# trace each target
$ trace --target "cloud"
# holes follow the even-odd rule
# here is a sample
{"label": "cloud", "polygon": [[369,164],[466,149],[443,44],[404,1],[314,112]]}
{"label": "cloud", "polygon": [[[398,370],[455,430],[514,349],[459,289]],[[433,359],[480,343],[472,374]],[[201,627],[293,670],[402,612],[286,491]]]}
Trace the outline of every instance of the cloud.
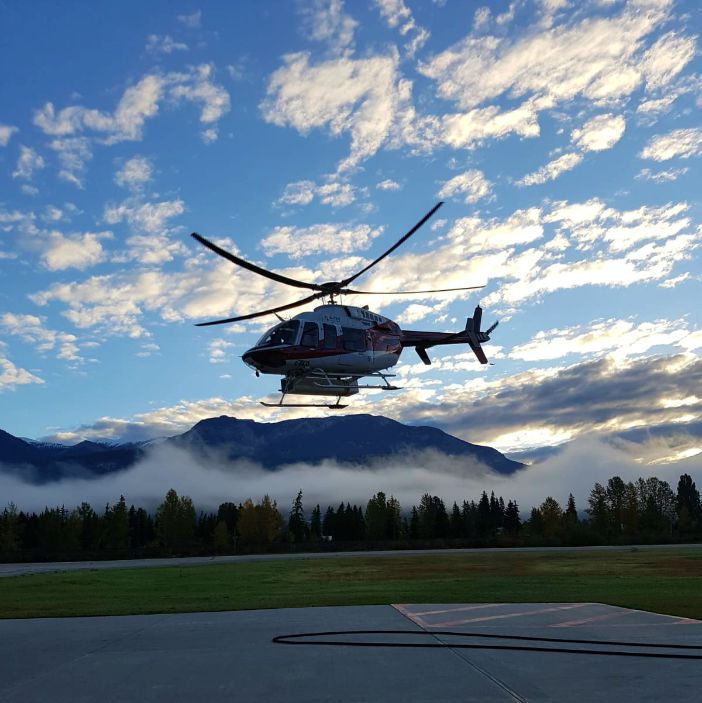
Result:
{"label": "cloud", "polygon": [[169,35],[158,35],[152,34],[147,37],[146,51],[153,54],[170,54],[176,51],[188,51],[189,47],[185,44],[181,42],[177,42]]}
{"label": "cloud", "polygon": [[676,129],[665,135],[659,135],[651,139],[640,154],[640,158],[664,161],[677,157],[685,159],[702,154],[702,129],[698,128]]}
{"label": "cloud", "polygon": [[45,267],[51,271],[62,270],[69,268],[77,268],[83,270],[104,260],[105,254],[100,239],[112,239],[112,233],[108,231],[93,233],[88,232],[67,237],[57,231],[51,231],[43,245],[41,258]]}
{"label": "cloud", "polygon": [[261,246],[267,256],[283,253],[287,253],[291,258],[296,259],[311,255],[322,253],[347,253],[368,248],[374,239],[383,232],[383,227],[373,228],[367,225],[348,225],[327,223],[304,227],[282,226],[275,227],[273,231],[261,241]]}
{"label": "cloud", "polygon": [[397,191],[401,189],[401,185],[397,182],[391,179],[385,179],[385,180],[378,182],[375,187],[380,190],[387,191]]}
{"label": "cloud", "polygon": [[[536,97],[539,109],[550,108],[581,95],[592,101],[612,100],[630,95],[644,79],[639,63],[644,38],[667,18],[669,2],[655,4],[649,3],[645,12],[631,2],[620,12],[609,17],[589,17],[573,24],[565,24],[516,38],[491,36],[476,38],[471,35],[435,56],[419,68],[423,74],[437,81],[439,96],[456,102],[461,108],[469,110],[507,93],[513,99]],[[661,56],[660,66],[667,60]]]}
{"label": "cloud", "polygon": [[[390,457],[352,466],[325,460],[316,465],[292,464],[273,472],[247,461],[224,461],[217,457],[196,456],[186,450],[163,444],[150,447],[146,456],[129,470],[96,478],[69,478],[56,482],[33,485],[22,480],[19,475],[10,471],[0,471],[0,491],[24,511],[38,511],[49,505],[64,505],[69,509],[84,500],[95,507],[116,501],[123,494],[127,502],[154,511],[171,487],[180,495],[190,496],[198,510],[215,510],[224,501],[239,502],[269,494],[284,512],[301,489],[307,511],[316,504],[336,506],[341,499],[364,507],[371,496],[381,490],[399,500],[404,514],[426,493],[442,497],[449,508],[454,501],[478,500],[482,491],[492,492],[506,500],[516,499],[524,516],[550,494],[564,506],[570,493],[574,494],[577,508],[583,510],[595,482],[606,484],[610,477],[619,476],[626,482],[653,475],[652,469],[640,465],[624,450],[593,438],[572,442],[558,455],[509,476],[500,475],[473,461],[430,451]],[[682,468],[656,467],[655,473],[674,487]],[[685,463],[685,469],[699,484],[701,464],[698,459]]]}
{"label": "cloud", "polygon": [[317,197],[321,203],[335,207],[342,207],[352,204],[356,199],[356,192],[354,187],[349,183],[330,180],[329,182],[319,185],[309,179],[286,184],[282,194],[275,204],[280,205],[308,205]]}
{"label": "cloud", "polygon": [[409,40],[404,47],[408,58],[412,58],[415,54],[426,42],[430,35],[426,29],[416,24],[411,11],[407,6],[403,0],[375,0],[375,3],[379,10],[381,15],[391,29],[397,28],[401,36],[409,38]]}
{"label": "cloud", "polygon": [[181,199],[153,203],[149,202],[141,204],[125,201],[119,205],[106,207],[104,214],[104,221],[109,224],[115,224],[125,220],[136,230],[152,234],[158,234],[168,231],[167,222],[171,219],[179,216],[185,212],[185,205]]}
{"label": "cloud", "polygon": [[632,320],[608,319],[562,329],[555,329],[538,332],[531,340],[515,347],[509,354],[509,358],[527,361],[538,361],[560,359],[572,354],[593,355],[609,355],[620,360],[633,355],[641,355],[658,346],[675,345],[689,335],[686,325],[678,321],[658,320],[651,322],[636,323]]}
{"label": "cloud", "polygon": [[682,37],[673,32],[669,32],[658,39],[643,55],[640,66],[646,81],[647,90],[654,90],[659,89],[669,84],[695,56],[696,48],[695,37]]}
{"label": "cloud", "polygon": [[582,162],[583,157],[580,153],[572,152],[563,155],[557,158],[540,168],[536,171],[526,175],[521,179],[516,181],[517,185],[524,186],[539,185],[551,180],[554,180],[563,173],[574,168]]}
{"label": "cloud", "polygon": [[14,133],[19,131],[17,127],[0,123],[0,147],[6,146]]}
{"label": "cloud", "polygon": [[113,113],[105,112],[77,105],[69,106],[57,112],[52,103],[48,102],[34,113],[34,122],[45,134],[64,138],[84,132],[91,133],[104,144],[110,145],[125,141],[137,141],[142,139],[144,124],[158,113],[160,104],[166,97],[176,103],[183,100],[201,105],[200,122],[206,125],[211,125],[219,120],[229,109],[229,95],[225,89],[212,81],[214,71],[211,65],[203,64],[190,68],[185,72],[146,74],[134,85],[125,90]]}
{"label": "cloud", "polygon": [[9,359],[0,353],[0,393],[9,390],[14,390],[18,385],[37,384],[43,384],[44,380],[24,369],[16,367]]}
{"label": "cloud", "polygon": [[90,139],[83,137],[53,139],[49,144],[50,148],[57,152],[61,166],[58,175],[59,179],[72,183],[81,190],[84,186],[84,176],[87,162],[92,158],[92,149]]}
{"label": "cloud", "polygon": [[209,341],[207,349],[208,349],[209,363],[214,364],[225,363],[229,361],[227,354],[228,354],[227,350],[235,346],[233,343],[221,338]]}
{"label": "cloud", "polygon": [[315,0],[300,7],[309,38],[313,40],[327,43],[333,54],[341,54],[349,52],[353,48],[354,34],[358,24],[351,16],[343,12],[344,5],[342,0]]}
{"label": "cloud", "polygon": [[676,180],[683,175],[687,173],[690,169],[686,167],[681,168],[664,170],[662,171],[654,172],[650,169],[644,168],[634,177],[637,179],[649,180],[658,183],[671,182]]}
{"label": "cloud", "polygon": [[260,107],[265,121],[280,126],[290,126],[304,134],[315,128],[328,128],[333,137],[349,132],[351,140],[350,155],[339,164],[339,171],[346,171],[355,167],[363,160],[375,154],[387,139],[396,113],[404,95],[397,74],[398,59],[396,55],[378,56],[364,59],[338,58],[311,66],[308,52],[284,55],[284,65],[270,76],[266,96]]}
{"label": "cloud", "polygon": [[45,160],[34,149],[21,145],[20,148],[20,155],[18,159],[15,171],[12,173],[12,177],[28,180],[32,179],[34,171],[45,168]]}
{"label": "cloud", "polygon": [[62,331],[50,329],[45,327],[42,319],[33,315],[24,314],[4,313],[0,318],[0,330],[5,334],[19,337],[22,340],[35,346],[38,351],[43,354],[49,351],[55,352],[57,358],[69,361],[82,361],[82,357],[78,354],[79,350],[76,336]]}
{"label": "cloud", "polygon": [[574,144],[584,151],[599,151],[609,149],[620,140],[624,132],[626,124],[624,117],[620,115],[604,114],[595,117],[586,122],[583,127],[572,131],[571,138]]}
{"label": "cloud", "polygon": [[481,171],[473,169],[465,172],[456,176],[444,183],[438,194],[439,197],[446,198],[456,194],[461,194],[465,195],[464,202],[471,205],[479,200],[491,197],[491,182],[487,180]]}
{"label": "cloud", "polygon": [[201,27],[201,21],[202,13],[200,9],[191,14],[186,14],[178,15],[177,18],[178,22],[191,29],[195,29]]}
{"label": "cloud", "polygon": [[145,184],[152,180],[153,174],[153,167],[151,161],[145,157],[141,156],[135,156],[125,162],[115,175],[115,183],[119,186],[138,191]]}

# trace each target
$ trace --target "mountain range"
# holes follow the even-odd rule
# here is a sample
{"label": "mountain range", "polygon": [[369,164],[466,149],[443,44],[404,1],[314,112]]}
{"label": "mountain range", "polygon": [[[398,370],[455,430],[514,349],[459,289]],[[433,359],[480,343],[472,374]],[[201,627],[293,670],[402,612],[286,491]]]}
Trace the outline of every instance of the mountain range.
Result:
{"label": "mountain range", "polygon": [[168,445],[184,449],[202,456],[215,456],[219,461],[247,459],[273,471],[292,463],[317,464],[326,459],[349,464],[363,464],[371,460],[431,450],[453,457],[464,457],[472,463],[476,461],[501,474],[511,474],[525,465],[509,459],[494,448],[468,443],[431,426],[409,426],[381,416],[363,415],[347,415],[334,417],[287,420],[273,423],[262,423],[225,416],[203,420],[184,433],[157,442],[114,444],[83,441],[75,445],[47,444],[19,438],[0,430],[0,471],[10,471],[33,483],[53,481],[69,476],[93,477],[125,470],[159,446]]}

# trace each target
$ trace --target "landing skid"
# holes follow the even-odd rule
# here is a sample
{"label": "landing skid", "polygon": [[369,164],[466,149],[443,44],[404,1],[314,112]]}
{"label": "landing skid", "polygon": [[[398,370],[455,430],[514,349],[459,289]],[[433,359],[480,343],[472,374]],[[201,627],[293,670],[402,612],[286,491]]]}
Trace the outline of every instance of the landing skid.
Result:
{"label": "landing skid", "polygon": [[321,403],[317,404],[311,403],[310,404],[304,403],[283,403],[284,398],[282,398],[278,403],[271,403],[260,401],[260,404],[267,407],[315,407],[333,409],[343,409],[349,406],[345,404],[340,404],[340,397],[335,404],[327,404]]}
{"label": "landing skid", "polygon": [[[259,401],[264,407],[307,407],[326,408],[334,410],[346,408],[348,404],[341,404],[341,398],[357,393],[359,389],[378,389],[388,391],[400,390],[399,388],[389,383],[388,379],[395,376],[381,372],[359,373],[346,373],[338,375],[329,375],[325,370],[315,369],[310,373],[303,375],[289,374],[281,384],[282,395],[277,403]],[[336,396],[336,403],[286,403],[285,399],[288,394],[309,395],[321,395]],[[365,377],[376,378],[383,383],[358,385],[358,379]],[[308,388],[300,387],[306,383]]]}

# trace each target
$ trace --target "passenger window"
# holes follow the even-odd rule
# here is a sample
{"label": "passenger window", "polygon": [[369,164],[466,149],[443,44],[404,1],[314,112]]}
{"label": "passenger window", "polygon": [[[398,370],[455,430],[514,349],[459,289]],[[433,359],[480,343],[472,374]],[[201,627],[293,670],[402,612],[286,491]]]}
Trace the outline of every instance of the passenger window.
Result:
{"label": "passenger window", "polygon": [[324,337],[324,349],[335,349],[337,346],[337,335],[335,325],[325,324],[323,325]]}
{"label": "passenger window", "polygon": [[317,348],[319,341],[319,332],[317,324],[312,322],[305,322],[302,336],[300,344],[306,347]]}
{"label": "passenger window", "polygon": [[365,351],[365,334],[363,330],[355,328],[342,327],[343,337],[343,345],[345,350],[350,351]]}

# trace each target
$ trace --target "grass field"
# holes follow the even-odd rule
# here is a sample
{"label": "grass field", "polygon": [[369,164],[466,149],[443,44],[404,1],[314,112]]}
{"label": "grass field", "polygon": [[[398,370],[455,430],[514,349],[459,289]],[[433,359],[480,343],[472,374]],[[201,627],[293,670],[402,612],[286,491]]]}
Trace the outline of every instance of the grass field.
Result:
{"label": "grass field", "polygon": [[498,553],[471,553],[450,556],[434,552],[422,556],[288,560],[202,566],[89,571],[0,578],[0,617],[82,616],[207,611],[314,606],[402,603],[501,602],[597,602],[702,619],[702,548],[682,551]]}

